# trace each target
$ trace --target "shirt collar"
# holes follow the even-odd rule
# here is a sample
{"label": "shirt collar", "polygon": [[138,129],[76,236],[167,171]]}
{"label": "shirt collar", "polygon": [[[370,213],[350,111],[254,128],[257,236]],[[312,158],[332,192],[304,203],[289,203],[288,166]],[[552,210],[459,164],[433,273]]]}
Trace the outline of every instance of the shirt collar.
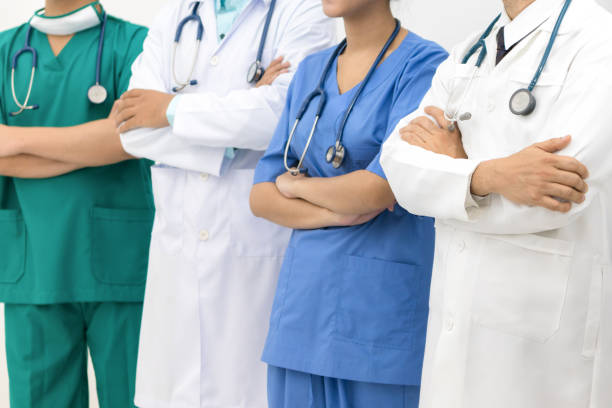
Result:
{"label": "shirt collar", "polygon": [[561,6],[565,0],[536,0],[526,8],[513,20],[511,21],[502,3],[502,16],[498,23],[498,27],[504,27],[504,31],[505,49],[508,49],[530,34],[559,11]]}

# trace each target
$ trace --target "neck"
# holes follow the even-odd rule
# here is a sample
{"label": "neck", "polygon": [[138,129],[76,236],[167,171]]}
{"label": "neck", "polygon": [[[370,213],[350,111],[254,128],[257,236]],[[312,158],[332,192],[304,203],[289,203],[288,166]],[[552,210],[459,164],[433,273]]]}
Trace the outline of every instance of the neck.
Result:
{"label": "neck", "polygon": [[345,28],[347,43],[347,47],[346,52],[351,52],[373,48],[380,48],[388,39],[395,27],[395,21],[387,2],[374,2],[370,7],[365,8],[343,18]]}
{"label": "neck", "polygon": [[93,0],[45,0],[45,15],[50,17],[63,15],[71,12],[89,4],[93,2]]}
{"label": "neck", "polygon": [[515,19],[523,10],[537,0],[502,0],[506,11],[511,20]]}

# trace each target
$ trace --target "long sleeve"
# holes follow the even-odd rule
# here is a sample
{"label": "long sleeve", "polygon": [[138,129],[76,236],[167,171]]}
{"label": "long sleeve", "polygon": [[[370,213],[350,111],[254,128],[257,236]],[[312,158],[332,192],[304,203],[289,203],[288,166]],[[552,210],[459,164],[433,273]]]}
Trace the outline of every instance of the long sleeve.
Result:
{"label": "long sleeve", "polygon": [[[610,53],[603,48],[605,44],[593,45],[578,52],[568,73],[560,94],[534,142],[567,135],[572,135],[572,143],[559,154],[574,157],[586,165],[591,175],[587,181],[590,187],[584,203],[573,206],[569,213],[558,213],[541,208],[515,204],[498,194],[493,194],[477,202],[472,199],[470,192],[472,174],[480,161],[455,159],[423,150],[403,142],[399,136],[398,130],[409,122],[414,115],[403,120],[383,149],[382,164],[389,177],[391,185],[401,205],[415,214],[432,216],[446,221],[461,228],[477,232],[497,234],[514,234],[533,233],[560,228],[569,224],[595,202],[603,184],[612,177],[612,163],[606,156],[612,149],[611,133],[606,118],[612,91],[612,81],[604,70],[612,64]],[[433,87],[421,106],[433,105],[444,107],[446,102],[441,84],[445,78],[445,71],[439,71]],[[592,81],[597,77],[597,85]]]}
{"label": "long sleeve", "polygon": [[[238,90],[234,90],[225,95],[220,95],[210,92],[183,95],[177,105],[173,129],[175,134],[184,141],[205,146],[221,148],[232,147],[255,150],[266,150],[284,106],[287,91],[292,75],[286,74],[277,78],[271,86]],[[320,1],[306,0],[297,3],[289,17],[282,20],[288,25],[280,30],[282,39],[276,49],[275,56],[283,56],[296,68],[304,57],[314,52],[331,46],[335,40],[335,22],[324,16]]]}
{"label": "long sleeve", "polygon": [[[219,176],[224,156],[225,149],[199,146],[177,137],[170,127],[158,129],[143,128],[133,130],[121,135],[121,141],[124,149],[133,156],[146,158],[169,165],[189,170],[204,172]],[[143,51],[132,66],[132,74],[129,89],[144,89],[166,92],[172,87],[166,78],[169,78],[169,64],[165,55],[165,47],[168,43],[163,41],[164,30],[167,25],[166,21],[174,5],[167,5],[160,13],[157,19],[150,29],[143,46]]]}

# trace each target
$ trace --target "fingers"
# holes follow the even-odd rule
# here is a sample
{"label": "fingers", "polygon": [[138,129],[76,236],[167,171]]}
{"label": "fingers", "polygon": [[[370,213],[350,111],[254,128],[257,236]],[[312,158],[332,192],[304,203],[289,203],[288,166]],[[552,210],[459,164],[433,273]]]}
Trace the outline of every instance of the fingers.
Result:
{"label": "fingers", "polygon": [[579,175],[583,179],[589,178],[589,172],[586,166],[576,159],[572,157],[564,156],[559,156],[555,155],[551,158],[552,162],[552,165],[558,169],[575,173]]}
{"label": "fingers", "polygon": [[120,99],[123,100],[130,98],[134,98],[142,96],[144,94],[144,90],[138,89],[134,89],[128,91],[123,94],[122,95]]}
{"label": "fingers", "polygon": [[585,195],[571,187],[561,184],[554,183],[550,183],[544,187],[542,192],[547,196],[556,198],[577,204],[581,204],[585,199]]}
{"label": "fingers", "polygon": [[564,213],[570,212],[572,204],[569,202],[561,202],[554,198],[548,196],[544,196],[537,205],[541,207],[545,208],[549,210]]}
{"label": "fingers", "polygon": [[119,112],[116,117],[116,123],[120,124],[134,118],[137,114],[137,110],[134,108],[127,108],[129,109],[124,109]]}
{"label": "fingers", "polygon": [[271,62],[266,70],[272,69],[276,66],[281,64],[284,59],[284,57],[283,56],[279,56],[272,61]]}
{"label": "fingers", "polygon": [[422,117],[418,117],[412,121],[411,120],[411,124],[417,125],[426,130],[433,133],[433,132],[441,130],[440,129],[440,127],[435,124],[430,118],[423,116]]}
{"label": "fingers", "polygon": [[437,124],[440,128],[447,129],[450,124],[450,122],[446,120],[443,110],[434,106],[429,106],[425,108],[424,112],[428,115],[434,118]]}
{"label": "fingers", "polygon": [[547,152],[552,153],[558,152],[568,146],[571,141],[571,136],[567,136],[563,137],[550,139],[533,145]]}
{"label": "fingers", "polygon": [[564,185],[570,187],[579,192],[584,193],[588,192],[588,185],[581,176],[576,173],[566,171],[558,170],[553,173],[550,178],[550,181],[556,183]]}
{"label": "fingers", "polygon": [[418,132],[423,132],[422,128],[419,128],[418,126],[410,124],[400,130],[400,134],[402,139],[412,145],[418,146],[426,149],[426,138],[421,137]]}

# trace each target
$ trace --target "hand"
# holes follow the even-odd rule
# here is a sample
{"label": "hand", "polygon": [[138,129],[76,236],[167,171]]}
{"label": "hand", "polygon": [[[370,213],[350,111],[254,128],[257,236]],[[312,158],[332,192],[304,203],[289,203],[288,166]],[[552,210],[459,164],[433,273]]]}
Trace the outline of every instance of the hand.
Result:
{"label": "hand", "polygon": [[161,128],[169,126],[166,114],[169,104],[175,96],[166,93],[150,90],[135,89],[124,93],[116,104],[116,110],[115,121],[120,124],[119,132],[124,133],[135,128]]}
{"label": "hand", "polygon": [[21,153],[21,150],[18,141],[18,139],[13,136],[10,131],[10,127],[5,125],[0,125],[0,158],[15,156]]}
{"label": "hand", "polygon": [[574,203],[579,204],[584,201],[588,186],[584,180],[588,177],[588,169],[575,158],[553,154],[568,146],[571,140],[570,135],[562,138],[551,139],[531,146],[507,158],[497,159],[481,163],[473,174],[471,188],[472,194],[483,196],[492,193],[497,193],[518,204],[543,207],[553,211],[568,212]]}
{"label": "hand", "polygon": [[468,157],[463,147],[461,133],[457,126],[452,133],[449,129],[450,122],[445,119],[443,111],[436,107],[432,106],[425,108],[425,113],[435,119],[437,123],[434,123],[430,118],[423,116],[415,119],[405,127],[399,130],[402,139],[412,145],[420,147],[426,150],[456,158],[461,158],[465,159]]}
{"label": "hand", "polygon": [[257,88],[266,85],[271,85],[278,76],[285,73],[289,72],[288,68],[292,65],[288,62],[283,62],[284,58],[281,56],[272,61],[268,67],[265,71],[263,77],[259,80],[255,86]]}
{"label": "hand", "polygon": [[298,198],[295,192],[295,188],[296,182],[305,178],[306,178],[306,174],[301,173],[296,176],[292,175],[290,172],[286,172],[277,177],[276,182],[276,186],[281,194],[285,197],[291,199]]}
{"label": "hand", "polygon": [[337,214],[335,215],[336,219],[335,226],[354,226],[364,224],[370,221],[382,213],[385,210],[378,210],[367,214],[357,215],[351,215]]}

